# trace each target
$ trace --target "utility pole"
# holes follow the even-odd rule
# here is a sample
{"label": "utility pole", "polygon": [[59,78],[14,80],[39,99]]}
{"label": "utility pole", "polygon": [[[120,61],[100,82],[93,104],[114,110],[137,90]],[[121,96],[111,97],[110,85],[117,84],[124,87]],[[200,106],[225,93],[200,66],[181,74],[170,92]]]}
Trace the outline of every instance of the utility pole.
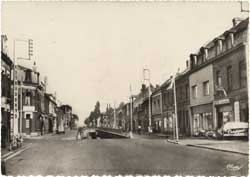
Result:
{"label": "utility pole", "polygon": [[114,100],[114,128],[116,128],[116,102]]}
{"label": "utility pole", "polygon": [[174,91],[173,89],[174,94],[174,98],[175,112],[175,130],[176,134],[175,132],[176,141],[178,142],[179,141],[178,128],[178,122],[177,109],[176,94],[176,89],[175,76],[173,78],[174,80],[173,81],[174,85],[173,83],[174,87]]}
{"label": "utility pole", "polygon": [[132,88],[130,84],[130,86],[130,138],[133,138],[133,103]]}

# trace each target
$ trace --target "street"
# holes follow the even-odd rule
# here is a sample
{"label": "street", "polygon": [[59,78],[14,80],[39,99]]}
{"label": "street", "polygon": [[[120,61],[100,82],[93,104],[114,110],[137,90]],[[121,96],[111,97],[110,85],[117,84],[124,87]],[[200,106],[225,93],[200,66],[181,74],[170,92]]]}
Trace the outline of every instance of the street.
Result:
{"label": "street", "polygon": [[[162,139],[88,139],[80,141],[75,140],[76,131],[67,131],[65,135],[46,135],[43,139],[29,140],[25,141],[32,144],[31,148],[8,160],[6,164],[7,171],[7,175],[72,175],[101,175],[108,174],[112,175],[139,174],[147,174],[151,175],[155,174],[182,175],[248,175],[248,157],[246,156],[232,153],[222,152],[191,147],[177,145],[169,143]],[[228,168],[228,166],[239,167],[240,169],[232,168]]]}

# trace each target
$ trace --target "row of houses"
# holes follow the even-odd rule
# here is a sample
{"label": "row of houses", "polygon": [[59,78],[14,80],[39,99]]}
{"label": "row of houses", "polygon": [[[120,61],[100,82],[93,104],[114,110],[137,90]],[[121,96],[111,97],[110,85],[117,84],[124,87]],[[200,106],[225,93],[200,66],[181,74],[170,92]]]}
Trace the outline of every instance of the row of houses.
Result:
{"label": "row of houses", "polygon": [[[76,121],[78,117],[72,113],[72,107],[68,105],[61,105],[59,104],[55,94],[48,93],[46,90],[46,80],[42,81],[40,78],[40,74],[37,70],[36,63],[30,68],[19,65],[14,65],[13,60],[8,55],[6,51],[5,44],[7,37],[2,35],[1,67],[1,112],[2,134],[2,140],[8,143],[10,140],[12,134],[32,135],[39,135],[45,133],[57,133],[64,132],[66,128],[76,128]],[[14,66],[15,68],[15,81],[16,87],[14,87]],[[17,114],[13,114],[16,110]]]}
{"label": "row of houses", "polygon": [[178,129],[180,134],[189,136],[194,135],[200,130],[216,130],[222,127],[228,121],[245,122],[249,122],[248,91],[247,82],[248,74],[247,70],[248,52],[248,28],[249,18],[245,19],[233,18],[233,27],[227,30],[222,34],[199,48],[198,52],[190,54],[190,58],[186,62],[186,68],[169,77],[164,83],[155,86],[143,84],[139,94],[133,96],[130,102],[121,104],[117,109],[112,109],[111,113],[104,112],[99,122],[99,126],[107,127],[120,128],[129,131],[132,123],[133,131],[137,131],[138,127],[144,132],[150,132],[149,125],[154,132],[163,133],[172,132],[175,126],[175,112],[177,112]]}

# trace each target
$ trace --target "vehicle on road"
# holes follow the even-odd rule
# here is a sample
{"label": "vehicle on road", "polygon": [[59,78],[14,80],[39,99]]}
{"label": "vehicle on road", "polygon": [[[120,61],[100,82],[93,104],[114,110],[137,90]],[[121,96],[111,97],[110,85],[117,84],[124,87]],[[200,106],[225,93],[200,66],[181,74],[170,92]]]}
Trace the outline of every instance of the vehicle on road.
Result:
{"label": "vehicle on road", "polygon": [[222,133],[223,137],[248,137],[248,133],[249,125],[247,122],[227,122],[223,127],[222,129]]}

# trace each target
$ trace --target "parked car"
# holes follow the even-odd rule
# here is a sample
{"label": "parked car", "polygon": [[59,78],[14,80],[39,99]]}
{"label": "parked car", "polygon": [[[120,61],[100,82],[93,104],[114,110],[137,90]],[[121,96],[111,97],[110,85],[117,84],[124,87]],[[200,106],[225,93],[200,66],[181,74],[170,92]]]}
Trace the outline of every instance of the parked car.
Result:
{"label": "parked car", "polygon": [[249,124],[245,122],[227,122],[222,128],[222,133],[223,137],[248,137],[248,134]]}

